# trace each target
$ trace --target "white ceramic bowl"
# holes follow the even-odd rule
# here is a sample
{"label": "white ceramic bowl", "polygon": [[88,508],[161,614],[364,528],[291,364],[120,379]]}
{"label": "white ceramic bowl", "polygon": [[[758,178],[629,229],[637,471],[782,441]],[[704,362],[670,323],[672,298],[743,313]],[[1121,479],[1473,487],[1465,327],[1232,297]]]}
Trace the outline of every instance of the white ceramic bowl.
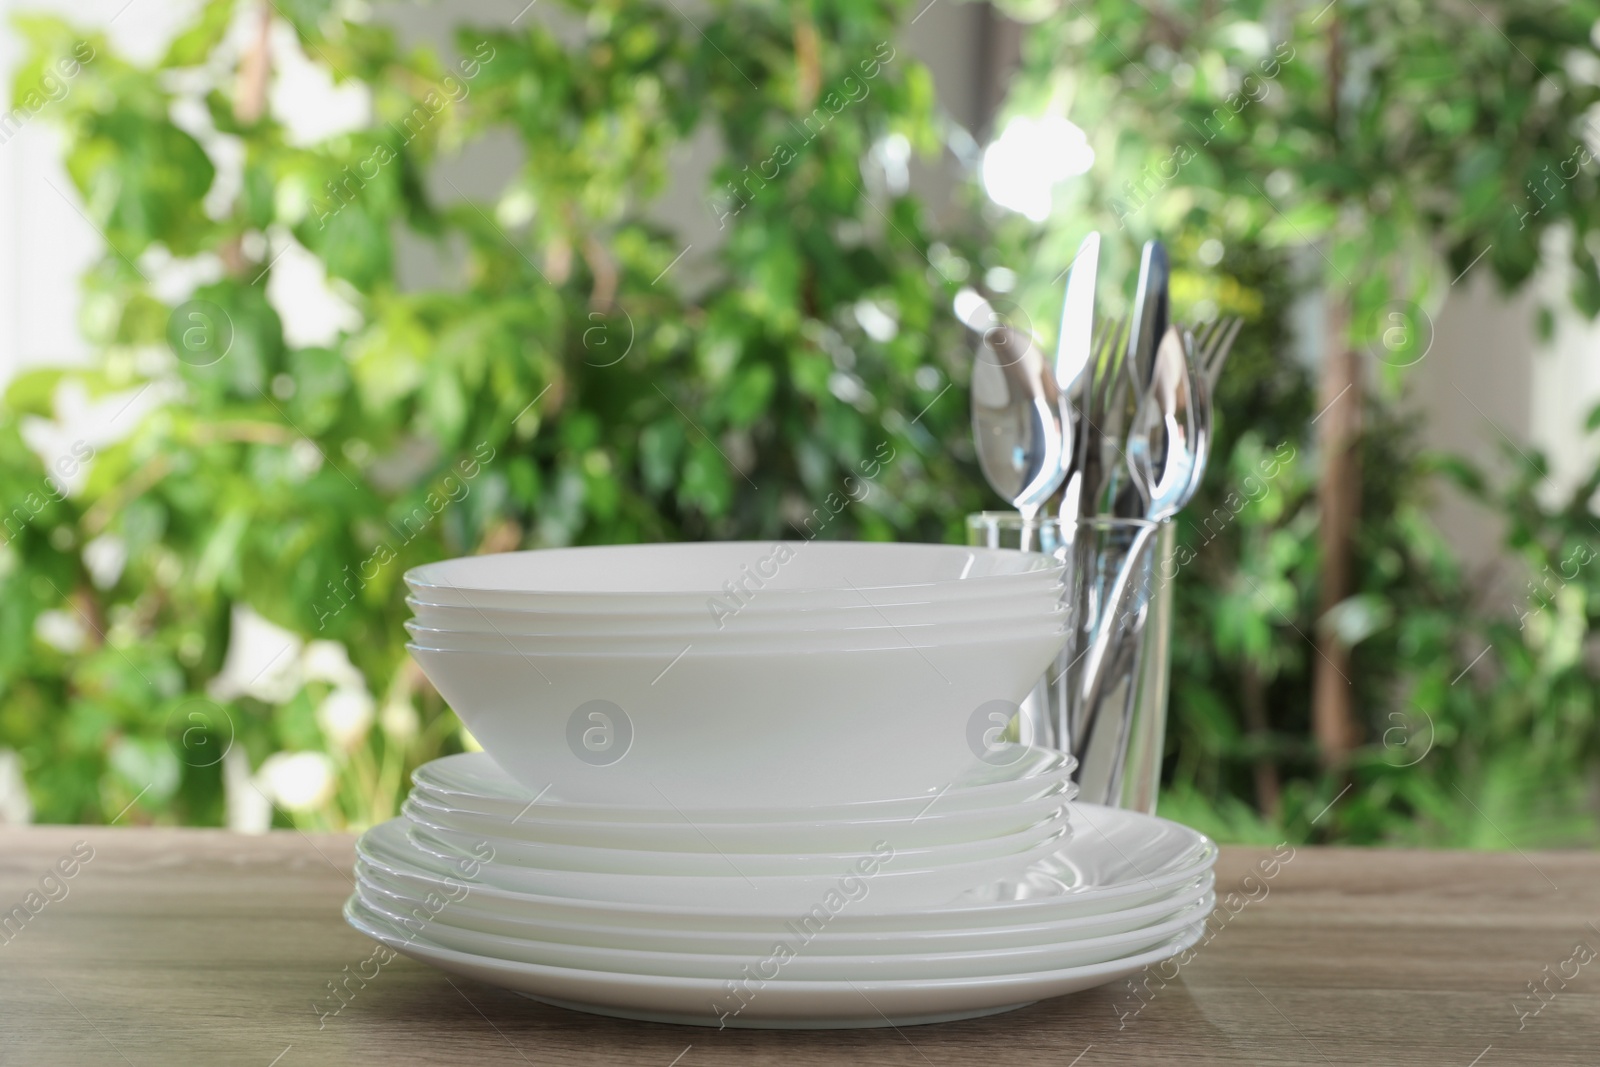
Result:
{"label": "white ceramic bowl", "polygon": [[855,627],[1004,620],[1048,614],[1061,603],[1061,587],[1053,582],[1025,591],[1009,590],[1002,595],[954,600],[908,600],[887,604],[862,602],[831,608],[788,608],[757,597],[740,603],[724,598],[705,598],[688,611],[570,611],[562,612],[434,605],[415,596],[405,599],[417,623],[428,627],[472,631],[513,631],[576,634],[622,631],[642,633],[804,632]]}
{"label": "white ceramic bowl", "polygon": [[1042,554],[947,545],[814,541],[810,542],[715,542],[604,546],[540,550],[458,558],[415,567],[404,576],[413,594],[429,603],[466,607],[589,612],[706,611],[708,599],[722,598],[732,605],[763,602],[771,609],[833,608],[906,599],[944,600],[991,597],[1009,592],[1022,593],[1060,583],[1065,564]]}
{"label": "white ceramic bowl", "polygon": [[866,651],[889,648],[941,647],[965,640],[991,641],[1022,640],[1055,633],[1065,639],[1066,610],[1060,607],[1026,617],[953,623],[863,626],[799,632],[741,632],[730,629],[720,633],[708,627],[677,632],[640,633],[621,630],[591,634],[528,632],[515,629],[461,630],[432,628],[411,620],[404,624],[413,644],[427,648],[472,651],[510,651],[539,655],[556,654],[617,653],[676,656],[687,648],[702,653],[776,652],[786,654],[813,651]]}
{"label": "white ceramic bowl", "polygon": [[[456,891],[447,902],[433,889],[422,890],[358,860],[355,870],[363,889],[401,915],[410,926],[440,924],[511,937],[593,946],[670,952],[745,954],[761,958],[771,949],[774,939],[792,931],[792,919],[760,930],[736,931],[699,929],[691,920],[669,928],[550,918],[537,904],[512,910],[499,901],[468,891]],[[1065,916],[1038,922],[907,931],[835,928],[831,921],[808,926],[808,950],[827,955],[888,954],[1026,947],[1119,933],[1161,922],[1210,896],[1216,878],[1209,872],[1152,902],[1102,914]]]}
{"label": "white ceramic bowl", "polygon": [[[484,752],[460,753],[431,760],[412,771],[413,797],[462,814],[518,823],[529,819],[570,825],[581,831],[601,825],[636,824],[689,829],[734,825],[767,826],[773,836],[785,836],[792,827],[875,825],[888,821],[929,821],[946,815],[966,815],[978,819],[1012,820],[1014,810],[1044,798],[1066,799],[1077,794],[1071,779],[1076,764],[1070,756],[1035,746],[1004,744],[992,749],[993,762],[974,763],[950,787],[895,799],[838,805],[710,807],[566,803],[549,789],[531,790],[512,778]],[[987,833],[1006,832],[991,822]]]}
{"label": "white ceramic bowl", "polygon": [[959,780],[985,754],[981,738],[994,709],[1020,704],[1064,643],[1064,634],[1049,631],[1035,636],[853,651],[703,652],[688,646],[674,654],[535,654],[407,648],[430,680],[496,762],[523,785],[570,802],[668,808],[751,808],[841,804],[928,795]]}

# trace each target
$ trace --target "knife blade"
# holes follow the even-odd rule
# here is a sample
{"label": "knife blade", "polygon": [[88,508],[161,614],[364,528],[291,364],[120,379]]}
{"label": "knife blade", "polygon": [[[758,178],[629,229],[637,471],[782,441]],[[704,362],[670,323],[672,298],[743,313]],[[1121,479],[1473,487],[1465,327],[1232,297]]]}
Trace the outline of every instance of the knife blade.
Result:
{"label": "knife blade", "polygon": [[1083,480],[1082,466],[1091,442],[1089,408],[1093,349],[1094,307],[1101,237],[1098,231],[1091,231],[1082,241],[1069,269],[1061,322],[1055,371],[1058,386],[1067,415],[1067,480],[1059,511],[1060,519],[1075,521],[1080,515]]}

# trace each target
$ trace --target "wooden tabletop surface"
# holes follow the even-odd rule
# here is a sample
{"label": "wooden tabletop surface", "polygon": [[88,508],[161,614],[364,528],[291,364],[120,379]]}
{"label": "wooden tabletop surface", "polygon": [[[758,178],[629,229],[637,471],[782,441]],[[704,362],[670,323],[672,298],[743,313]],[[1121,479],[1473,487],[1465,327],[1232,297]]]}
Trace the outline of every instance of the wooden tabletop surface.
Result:
{"label": "wooden tabletop surface", "polygon": [[217,831],[53,827],[0,830],[0,970],[0,1065],[238,1065],[289,1067],[318,1064],[624,1065],[694,1067],[705,1064],[1047,1064],[1070,1067],[1128,1064],[1417,1065],[1598,1064],[1600,1052],[1600,855],[1572,853],[1438,853],[1302,848],[1274,867],[1269,849],[1225,848],[1218,869],[1219,906],[1202,950],[1170,982],[1153,971],[1136,992],[1125,982],[986,1019],[929,1026],[851,1031],[722,1031],[621,1021],[566,1012],[397,957],[333,1015],[328,985],[368,959],[375,945],[343,923],[339,908],[351,888],[352,838],[282,832],[247,838]]}

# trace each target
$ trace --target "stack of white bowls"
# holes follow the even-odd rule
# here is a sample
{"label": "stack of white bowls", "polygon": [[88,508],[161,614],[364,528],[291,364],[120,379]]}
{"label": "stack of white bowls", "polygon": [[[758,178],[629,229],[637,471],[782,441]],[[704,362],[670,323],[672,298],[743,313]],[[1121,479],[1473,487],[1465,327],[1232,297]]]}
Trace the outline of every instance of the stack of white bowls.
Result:
{"label": "stack of white bowls", "polygon": [[557,800],[615,805],[738,809],[830,805],[916,796],[956,781],[981,755],[968,737],[968,721],[1023,698],[1065,641],[1061,564],[1045,555],[938,545],[804,542],[667,544],[561,549],[464,558],[427,565],[409,572],[412,655],[482,745],[511,776]]}
{"label": "stack of white bowls", "polygon": [[1063,642],[1059,563],[1035,554],[942,546],[814,543],[738,543],[567,549],[445,561],[410,572],[412,654],[486,750],[437,760],[419,769],[401,816],[366,833],[358,845],[358,888],[345,913],[356,928],[410,956],[556,1004],[604,1014],[716,1026],[868,1026],[971,1017],[1102,983],[1178,953],[1198,939],[1211,904],[1211,842],[1165,820],[1069,802],[1075,792],[1070,758],[1003,740],[1007,720]]}

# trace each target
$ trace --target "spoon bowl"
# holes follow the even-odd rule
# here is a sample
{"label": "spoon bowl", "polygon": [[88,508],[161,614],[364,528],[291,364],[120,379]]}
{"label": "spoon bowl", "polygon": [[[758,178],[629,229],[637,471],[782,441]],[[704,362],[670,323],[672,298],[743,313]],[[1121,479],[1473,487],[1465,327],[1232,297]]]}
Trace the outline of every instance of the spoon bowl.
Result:
{"label": "spoon bowl", "polygon": [[1200,457],[1198,453],[1200,432],[1196,385],[1189,349],[1179,328],[1170,325],[1160,337],[1154,356],[1149,386],[1140,404],[1128,442],[1128,469],[1146,502],[1146,517],[1157,522],[1170,518],[1192,497]]}
{"label": "spoon bowl", "polygon": [[1066,429],[1068,418],[1052,364],[1028,332],[1003,324],[984,332],[973,366],[971,401],[973,435],[980,466],[990,486],[1031,522],[1061,484],[1071,457],[1071,441]]}

